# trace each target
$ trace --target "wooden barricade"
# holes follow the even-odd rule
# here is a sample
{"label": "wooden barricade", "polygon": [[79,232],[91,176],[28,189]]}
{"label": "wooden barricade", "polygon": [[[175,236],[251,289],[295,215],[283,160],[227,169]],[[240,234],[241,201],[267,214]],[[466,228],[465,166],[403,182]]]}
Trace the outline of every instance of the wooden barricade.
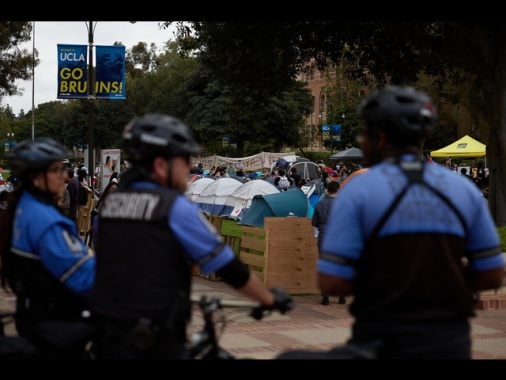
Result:
{"label": "wooden barricade", "polygon": [[88,200],[86,205],[79,206],[77,213],[77,221],[78,231],[81,236],[85,236],[89,230],[91,225],[91,213],[95,206],[95,201],[92,195],[92,191],[88,186],[84,186],[88,193]]}
{"label": "wooden barricade", "polygon": [[[317,282],[316,262],[318,258],[317,239],[314,235],[314,229],[311,224],[311,218],[275,217],[265,217],[264,222],[264,228],[246,226],[242,226],[242,237],[222,235],[226,241],[240,258],[261,280],[266,287],[280,286],[292,294],[320,294]],[[214,281],[221,280],[216,274],[202,275],[197,265],[192,265],[192,274]],[[214,222],[221,227],[221,221],[215,219]]]}
{"label": "wooden barricade", "polygon": [[317,284],[316,264],[318,257],[318,252],[316,240],[310,218],[266,217],[264,221],[264,228],[243,226],[243,235],[241,239],[240,257],[260,278],[266,287],[280,286],[292,294],[320,294]]}

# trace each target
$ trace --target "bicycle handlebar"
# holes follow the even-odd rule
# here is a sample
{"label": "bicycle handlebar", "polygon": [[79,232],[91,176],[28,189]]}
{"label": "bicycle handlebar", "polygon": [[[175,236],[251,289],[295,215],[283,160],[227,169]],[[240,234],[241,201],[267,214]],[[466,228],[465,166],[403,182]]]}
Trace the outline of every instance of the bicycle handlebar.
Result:
{"label": "bicycle handlebar", "polygon": [[202,296],[192,295],[190,299],[192,303],[199,304],[202,302],[212,303],[210,302],[218,302],[221,307],[230,308],[252,308],[259,307],[260,303],[256,301],[234,300],[228,299],[224,299],[209,297],[204,295]]}

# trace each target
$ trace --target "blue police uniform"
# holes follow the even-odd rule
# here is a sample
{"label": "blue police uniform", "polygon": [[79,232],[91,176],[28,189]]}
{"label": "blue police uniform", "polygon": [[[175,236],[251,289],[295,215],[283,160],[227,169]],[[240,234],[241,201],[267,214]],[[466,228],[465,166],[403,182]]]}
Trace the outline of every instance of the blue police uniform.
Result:
{"label": "blue police uniform", "polygon": [[[420,339],[418,348],[422,353],[425,347],[433,351],[435,357],[448,357],[454,349],[457,357],[470,348],[468,318],[475,315],[472,293],[466,287],[466,271],[482,271],[498,268],[505,265],[496,228],[483,198],[474,184],[439,165],[423,164],[423,183],[418,180],[409,181],[409,170],[403,171],[396,159],[389,159],[370,168],[367,173],[353,178],[340,190],[332,207],[330,219],[322,245],[322,253],[316,266],[319,273],[353,281],[355,299],[350,307],[350,313],[355,316],[354,338],[379,338],[391,345],[393,357],[404,350],[408,356],[414,339]],[[404,169],[421,161],[415,155],[403,155]]]}
{"label": "blue police uniform", "polygon": [[41,355],[49,357],[79,357],[93,328],[82,321],[81,314],[87,307],[87,298],[90,294],[94,283],[95,261],[83,241],[79,236],[74,222],[61,214],[49,199],[39,199],[34,195],[25,191],[20,198],[15,212],[8,269],[9,285],[16,295],[16,327],[19,335],[28,338],[38,349]]}
{"label": "blue police uniform", "polygon": [[84,242],[79,236],[75,223],[61,214],[53,205],[41,202],[32,194],[24,192],[17,206],[13,229],[12,244],[11,249],[14,255],[42,263],[44,268],[68,289],[77,294],[84,296],[90,295],[94,280],[95,261],[93,256],[89,252]]}

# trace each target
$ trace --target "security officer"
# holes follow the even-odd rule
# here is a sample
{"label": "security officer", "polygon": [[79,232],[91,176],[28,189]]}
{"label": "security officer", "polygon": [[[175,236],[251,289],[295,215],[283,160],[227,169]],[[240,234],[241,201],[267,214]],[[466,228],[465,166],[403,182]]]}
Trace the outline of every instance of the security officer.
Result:
{"label": "security officer", "polygon": [[[471,335],[469,319],[475,316],[473,292],[498,288],[502,285],[505,264],[496,227],[478,188],[466,178],[455,175],[444,167],[427,163],[422,152],[422,144],[435,128],[437,116],[435,106],[427,94],[412,87],[390,86],[372,93],[359,107],[358,114],[364,121],[361,146],[370,169],[342,187],[332,207],[317,267],[321,290],[336,295],[355,295],[349,311],[356,318],[352,328],[352,343],[381,342],[379,357],[389,359],[471,359]],[[346,239],[332,239],[340,232],[346,230]]]}
{"label": "security officer", "polygon": [[15,320],[18,335],[27,339],[34,345],[42,358],[66,358],[79,359],[83,357],[84,348],[94,328],[80,317],[87,307],[87,298],[90,294],[94,280],[95,260],[80,237],[74,222],[60,213],[53,198],[64,185],[66,165],[61,161],[72,154],[57,141],[47,138],[38,138],[33,140],[26,140],[17,145],[13,151],[7,153],[8,162],[13,174],[20,179],[20,187],[8,194],[0,209],[0,266],[1,284],[5,289],[10,288],[16,295],[16,305]]}
{"label": "security officer", "polygon": [[[358,108],[358,116],[365,121],[360,143],[369,169],[342,186],[331,208],[317,268],[320,290],[333,295],[354,296],[349,310],[354,319],[351,339],[345,345],[329,351],[326,355],[295,352],[281,354],[279,358],[341,358],[345,357],[391,359],[471,359],[471,333],[470,318],[475,316],[473,294],[478,291],[502,287],[505,263],[496,226],[478,188],[464,177],[456,175],[443,166],[428,163],[424,158],[421,145],[434,130],[437,117],[435,106],[427,94],[412,87],[390,86],[371,93]],[[335,239],[342,231],[346,231],[345,238]]]}
{"label": "security officer", "polygon": [[191,316],[190,290],[191,286],[191,263],[198,263],[203,273],[214,272],[240,292],[258,301],[267,308],[285,312],[291,308],[291,298],[282,288],[266,289],[259,280],[235,255],[230,247],[205,218],[196,204],[191,202],[183,195],[187,184],[187,176],[192,166],[191,155],[200,152],[200,147],[195,141],[189,128],[179,119],[163,114],[148,114],[128,122],[123,132],[124,148],[132,165],[122,177],[119,188],[104,200],[95,226],[97,267],[96,282],[91,302],[92,314],[101,331],[92,351],[99,358],[114,359],[187,358],[185,347],[187,327]]}

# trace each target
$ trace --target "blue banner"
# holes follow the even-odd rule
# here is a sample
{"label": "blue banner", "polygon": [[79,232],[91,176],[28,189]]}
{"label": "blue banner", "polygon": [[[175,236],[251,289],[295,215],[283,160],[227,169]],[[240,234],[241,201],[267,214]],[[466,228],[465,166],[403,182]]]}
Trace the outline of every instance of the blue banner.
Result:
{"label": "blue banner", "polygon": [[341,141],[341,125],[336,125],[322,124],[322,135],[323,141]]}
{"label": "blue banner", "polygon": [[237,142],[233,139],[229,138],[228,136],[224,136],[223,139],[223,147],[232,148],[237,148]]}
{"label": "blue banner", "polygon": [[57,99],[72,99],[87,98],[87,45],[67,45],[57,44],[58,56],[58,82]]}
{"label": "blue banner", "polygon": [[341,125],[332,125],[331,134],[331,140],[334,141],[341,141]]}
{"label": "blue banner", "polygon": [[96,70],[95,89],[96,99],[112,99],[116,100],[121,99],[126,99],[125,53],[125,46],[116,45],[114,46],[96,46]]}
{"label": "blue banner", "polygon": [[[121,100],[126,99],[125,53],[125,46],[96,46],[96,60],[94,89],[96,99],[110,99]],[[87,45],[68,45],[58,44],[58,86],[57,99],[86,99],[88,95],[87,70],[88,66],[87,59]]]}

